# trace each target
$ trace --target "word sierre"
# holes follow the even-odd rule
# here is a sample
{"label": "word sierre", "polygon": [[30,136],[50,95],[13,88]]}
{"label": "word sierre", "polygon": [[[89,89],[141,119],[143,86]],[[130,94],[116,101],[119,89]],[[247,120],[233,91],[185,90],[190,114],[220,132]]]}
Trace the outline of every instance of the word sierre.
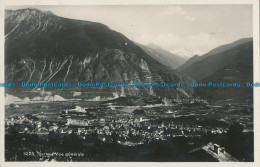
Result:
{"label": "word sierre", "polygon": [[84,155],[84,153],[78,152],[80,153],[74,152],[68,152],[64,153],[60,152],[43,152],[45,153],[37,151],[35,152],[29,151],[27,152],[23,152],[23,155],[26,156],[33,156],[48,157],[52,156],[57,157],[83,157]]}

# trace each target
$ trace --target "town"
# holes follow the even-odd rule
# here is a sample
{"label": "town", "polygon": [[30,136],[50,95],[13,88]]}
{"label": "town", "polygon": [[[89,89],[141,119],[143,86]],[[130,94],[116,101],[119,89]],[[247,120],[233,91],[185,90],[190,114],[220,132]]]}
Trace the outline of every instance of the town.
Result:
{"label": "town", "polygon": [[[58,142],[62,142],[63,138],[73,134],[82,142],[94,146],[97,141],[104,143],[116,144],[129,147],[133,147],[159,141],[165,141],[176,138],[186,138],[190,140],[187,143],[190,149],[193,149],[201,144],[206,144],[192,140],[196,138],[202,139],[209,135],[224,135],[228,133],[229,128],[233,123],[238,122],[244,127],[242,132],[253,132],[253,126],[252,108],[246,102],[241,106],[242,101],[236,102],[231,100],[225,101],[219,101],[217,105],[211,104],[201,99],[177,100],[168,102],[164,99],[164,104],[140,106],[121,106],[114,102],[78,102],[70,103],[66,102],[66,106],[63,102],[41,103],[36,103],[30,104],[30,108],[26,105],[17,105],[11,104],[5,107],[8,115],[5,122],[6,128],[6,134],[10,135],[14,130],[21,135],[36,135],[40,138],[45,139],[50,142],[50,135],[56,135]],[[24,114],[23,110],[27,110]]]}

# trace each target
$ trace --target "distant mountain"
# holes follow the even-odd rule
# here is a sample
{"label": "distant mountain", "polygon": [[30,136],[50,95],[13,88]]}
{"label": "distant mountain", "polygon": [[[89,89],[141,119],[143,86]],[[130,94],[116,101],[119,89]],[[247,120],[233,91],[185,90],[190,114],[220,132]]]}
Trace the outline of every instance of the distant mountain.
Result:
{"label": "distant mountain", "polygon": [[178,69],[179,71],[188,76],[189,76],[198,82],[227,82],[232,83],[236,82],[241,84],[241,88],[201,88],[195,89],[195,94],[202,97],[207,98],[215,98],[222,99],[242,97],[245,98],[252,97],[252,89],[245,87],[246,82],[253,82],[253,42],[251,37],[246,39],[242,39],[226,45],[216,48],[200,57],[197,56],[192,58],[179,68]]}
{"label": "distant mountain", "polygon": [[190,68],[190,65],[200,60],[204,60],[203,59],[208,57],[209,56],[220,53],[221,52],[225,51],[232,48],[244,43],[252,41],[252,38],[245,38],[238,40],[231,43],[230,44],[222,45],[208,52],[203,54],[203,52],[197,52],[197,54],[195,52],[194,55],[196,55],[201,56],[199,57],[192,58],[194,57],[192,57],[181,66],[177,69],[180,71],[184,72]]}
{"label": "distant mountain", "polygon": [[184,63],[187,59],[177,55],[171,53],[159,47],[154,44],[149,44],[145,46],[140,44],[138,44],[147,54],[159,62],[165,65],[174,69],[178,68],[178,67]]}
{"label": "distant mountain", "polygon": [[228,50],[240,45],[248,42],[252,42],[254,40],[251,38],[242,38],[244,39],[240,39],[229,44],[223,45],[220,46],[210,51],[202,56],[202,58],[205,58],[212,55],[217,54],[224,51]]}
{"label": "distant mountain", "polygon": [[189,67],[194,63],[200,60],[201,57],[197,55],[195,55],[189,59],[182,65],[177,69],[179,71],[185,73],[185,69],[187,69]]}
{"label": "distant mountain", "polygon": [[195,55],[201,56],[202,55],[206,53],[199,50],[197,50],[193,52],[188,51],[183,48],[181,48],[176,50],[170,51],[170,52],[174,54],[182,57],[187,60]]}
{"label": "distant mountain", "polygon": [[[32,82],[36,83],[43,82],[47,83],[54,82],[70,82],[74,86],[68,90],[66,96],[72,97],[74,92],[86,92],[81,94],[88,98],[101,98],[109,96],[152,96],[157,96],[173,98],[178,97],[185,97],[191,95],[193,89],[188,87],[182,88],[137,88],[131,87],[125,88],[76,88],[77,82],[126,82],[130,84],[134,82],[180,82],[187,83],[191,80],[176,71],[162,64],[154,59],[133,42],[121,34],[100,23],[70,19],[57,16],[50,12],[44,12],[37,9],[30,9],[11,10],[6,10],[5,17],[5,82]],[[37,87],[31,88],[23,88],[18,90],[6,88],[6,91],[18,94],[30,91],[38,91]],[[50,90],[57,91],[57,88],[45,88],[45,90]]]}

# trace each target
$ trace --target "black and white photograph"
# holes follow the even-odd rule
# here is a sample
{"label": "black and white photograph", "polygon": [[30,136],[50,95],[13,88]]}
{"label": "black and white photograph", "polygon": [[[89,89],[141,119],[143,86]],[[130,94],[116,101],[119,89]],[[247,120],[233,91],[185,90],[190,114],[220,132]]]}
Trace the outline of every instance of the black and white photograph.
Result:
{"label": "black and white photograph", "polygon": [[4,31],[3,80],[0,84],[0,89],[4,90],[4,115],[3,122],[4,162],[255,162],[255,125],[256,101],[256,91],[260,85],[260,81],[253,76],[259,75],[259,67],[254,63],[259,62],[259,55],[255,55],[255,41],[259,42],[259,36],[254,36],[254,6],[250,0],[248,4],[178,4],[104,5],[10,5],[4,7]]}

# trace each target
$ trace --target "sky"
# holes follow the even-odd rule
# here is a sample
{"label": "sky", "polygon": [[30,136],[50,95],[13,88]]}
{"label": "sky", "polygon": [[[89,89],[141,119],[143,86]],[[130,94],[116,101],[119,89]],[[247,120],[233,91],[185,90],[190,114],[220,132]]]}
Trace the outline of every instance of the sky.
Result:
{"label": "sky", "polygon": [[102,23],[110,27],[110,28],[123,34],[130,39],[134,41],[145,45],[151,43],[156,45],[169,51],[177,50],[183,48],[188,51],[193,52],[199,50],[203,52],[207,52],[221,45],[233,42],[242,38],[252,37],[253,29],[252,6],[248,5],[234,4],[230,5],[224,4],[219,5],[133,5],[135,6],[127,5],[85,6],[10,6],[5,8],[7,9],[34,8],[46,11],[51,11],[56,15],[68,18],[92,21]]}

